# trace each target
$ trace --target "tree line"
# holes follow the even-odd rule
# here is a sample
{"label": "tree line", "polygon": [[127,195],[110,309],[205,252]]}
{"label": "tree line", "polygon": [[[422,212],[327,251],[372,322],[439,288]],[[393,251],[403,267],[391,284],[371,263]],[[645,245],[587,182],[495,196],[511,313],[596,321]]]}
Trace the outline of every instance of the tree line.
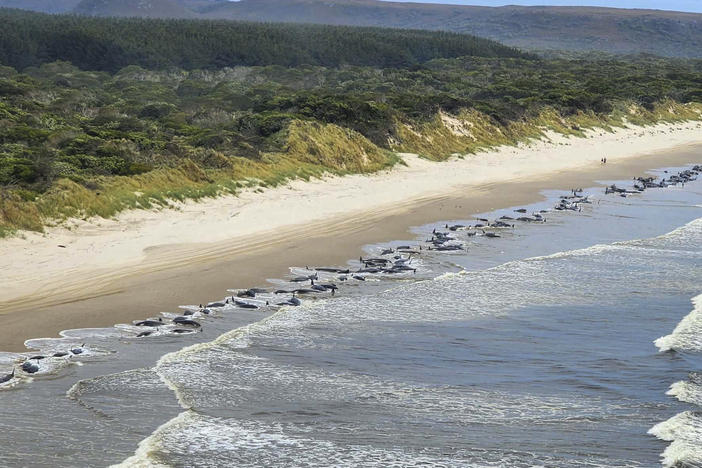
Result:
{"label": "tree line", "polygon": [[334,67],[345,65],[388,67],[410,67],[433,59],[466,56],[499,57],[529,57],[522,52],[490,40],[457,33],[359,27],[347,27],[277,23],[273,24],[227,21],[125,18],[100,18],[71,15],[49,15],[12,9],[0,9],[2,32],[0,36],[0,63],[19,69],[59,60],[70,62],[82,69],[115,72],[129,65],[136,65],[150,69],[180,68],[185,69],[214,69],[239,65],[254,66],[277,65],[292,67],[307,65]]}

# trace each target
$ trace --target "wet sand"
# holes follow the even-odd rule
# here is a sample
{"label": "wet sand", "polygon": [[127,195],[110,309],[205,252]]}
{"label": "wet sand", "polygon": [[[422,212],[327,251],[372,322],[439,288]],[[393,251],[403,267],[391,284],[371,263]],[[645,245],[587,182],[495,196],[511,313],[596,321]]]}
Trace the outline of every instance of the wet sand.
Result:
{"label": "wet sand", "polygon": [[[266,279],[285,277],[290,266],[344,265],[348,259],[357,258],[365,244],[412,238],[409,227],[445,220],[468,219],[472,214],[538,201],[540,190],[593,186],[597,180],[625,179],[644,174],[647,169],[702,162],[702,144],[680,146],[661,152],[618,160],[615,154],[610,154],[606,166],[597,161],[569,170],[506,179],[498,183],[453,188],[450,193],[433,195],[389,207],[385,206],[347,217],[338,216],[320,221],[222,241],[159,246],[148,249],[139,264],[122,268],[95,270],[89,277],[83,272],[68,271],[55,281],[65,281],[66,288],[45,292],[40,289],[34,294],[2,303],[1,312],[4,326],[0,330],[0,349],[4,351],[24,351],[24,340],[31,338],[55,336],[61,329],[103,327],[152,316],[162,311],[173,311],[178,305],[203,303],[224,298],[227,289],[266,285]],[[598,150],[593,143],[593,155]]]}

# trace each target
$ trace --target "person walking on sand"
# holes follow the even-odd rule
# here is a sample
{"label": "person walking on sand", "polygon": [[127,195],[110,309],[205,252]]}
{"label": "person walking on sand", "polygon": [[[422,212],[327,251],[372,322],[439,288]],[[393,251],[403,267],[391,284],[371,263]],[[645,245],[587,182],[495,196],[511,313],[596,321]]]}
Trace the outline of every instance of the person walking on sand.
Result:
{"label": "person walking on sand", "polygon": [[607,163],[607,159],[605,156],[603,159],[603,163],[606,164]]}

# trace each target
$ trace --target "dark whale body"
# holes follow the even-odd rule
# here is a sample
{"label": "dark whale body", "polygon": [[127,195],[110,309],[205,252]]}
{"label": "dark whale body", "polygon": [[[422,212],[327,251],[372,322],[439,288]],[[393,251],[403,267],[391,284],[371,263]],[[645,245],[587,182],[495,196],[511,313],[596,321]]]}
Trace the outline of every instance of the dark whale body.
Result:
{"label": "dark whale body", "polygon": [[160,320],[145,320],[138,322],[134,325],[137,326],[157,327],[163,325],[163,322]]}
{"label": "dark whale body", "polygon": [[289,305],[292,306],[297,306],[301,305],[301,301],[297,298],[295,297],[291,297],[290,299],[284,302],[279,303],[276,305],[285,306]]}
{"label": "dark whale body", "polygon": [[14,368],[10,374],[3,375],[5,376],[0,377],[0,384],[3,384],[9,381],[13,378],[14,378],[15,372]]}
{"label": "dark whale body", "polygon": [[177,317],[173,319],[173,322],[178,324],[181,325],[186,325],[193,326],[197,328],[201,327],[201,324],[197,322],[186,317],[180,316],[182,317]]}
{"label": "dark whale body", "polygon": [[23,363],[21,367],[24,372],[31,374],[33,374],[39,371],[39,366],[36,364],[28,360]]}

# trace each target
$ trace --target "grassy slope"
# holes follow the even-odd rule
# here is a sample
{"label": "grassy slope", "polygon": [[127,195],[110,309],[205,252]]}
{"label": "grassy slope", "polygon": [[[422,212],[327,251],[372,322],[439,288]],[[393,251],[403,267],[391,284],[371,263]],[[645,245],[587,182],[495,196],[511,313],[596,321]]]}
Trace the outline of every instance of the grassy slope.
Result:
{"label": "grassy slope", "polygon": [[469,154],[499,145],[511,145],[543,137],[548,130],[571,136],[584,137],[586,129],[599,128],[611,131],[615,128],[630,124],[645,126],[658,123],[702,120],[702,104],[694,103],[682,104],[671,101],[665,101],[648,110],[638,105],[621,103],[612,113],[604,115],[591,112],[580,112],[565,117],[552,109],[545,109],[536,117],[523,121],[500,125],[475,110],[464,110],[453,116],[439,113],[432,121],[415,127],[406,124],[401,126],[400,140],[392,146],[396,151],[417,153],[428,159],[439,161],[444,160],[455,154]]}

